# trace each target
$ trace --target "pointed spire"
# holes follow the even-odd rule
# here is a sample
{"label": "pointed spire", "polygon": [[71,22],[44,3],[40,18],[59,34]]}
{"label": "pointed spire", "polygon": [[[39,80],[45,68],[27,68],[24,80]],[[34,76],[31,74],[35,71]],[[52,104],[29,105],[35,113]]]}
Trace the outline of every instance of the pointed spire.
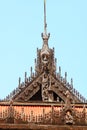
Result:
{"label": "pointed spire", "polygon": [[42,33],[42,37],[44,42],[44,44],[48,45],[48,40],[50,36],[50,33],[47,34],[47,29],[46,16],[46,0],[44,0],[44,33]]}
{"label": "pointed spire", "polygon": [[46,17],[46,0],[44,0],[44,34],[47,35],[47,30],[46,27],[47,29]]}
{"label": "pointed spire", "polygon": [[45,54],[49,55],[50,53],[49,47],[48,44],[48,40],[50,36],[49,32],[47,35],[47,31],[46,27],[47,29],[46,18],[46,0],[44,0],[44,33],[42,33],[43,44],[41,52],[41,55]]}

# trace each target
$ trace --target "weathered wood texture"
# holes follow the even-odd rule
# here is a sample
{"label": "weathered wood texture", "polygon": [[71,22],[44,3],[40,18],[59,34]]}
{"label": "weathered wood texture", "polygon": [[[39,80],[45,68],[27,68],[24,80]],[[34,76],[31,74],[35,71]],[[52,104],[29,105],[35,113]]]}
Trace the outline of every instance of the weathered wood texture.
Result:
{"label": "weathered wood texture", "polygon": [[28,124],[29,125],[23,124],[25,125],[21,124],[19,125],[17,124],[0,124],[0,130],[4,129],[9,130],[7,129],[14,130],[24,130],[22,129],[31,130],[87,130],[87,126],[70,126],[64,125],[66,126],[62,125],[64,126],[54,125],[42,125]]}

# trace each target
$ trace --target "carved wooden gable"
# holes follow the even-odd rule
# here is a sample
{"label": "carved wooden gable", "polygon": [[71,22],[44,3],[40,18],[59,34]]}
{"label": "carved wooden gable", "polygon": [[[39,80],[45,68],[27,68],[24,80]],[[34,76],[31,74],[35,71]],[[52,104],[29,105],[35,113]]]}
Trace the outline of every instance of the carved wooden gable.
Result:
{"label": "carved wooden gable", "polygon": [[32,101],[55,102],[53,101],[60,102],[64,102],[64,104],[67,100],[67,98],[73,103],[77,103],[86,102],[85,98],[78,93],[73,87],[73,83],[72,78],[70,85],[67,81],[67,73],[65,73],[65,77],[63,78],[61,75],[61,69],[59,66],[59,71],[57,74],[56,69],[56,59],[54,57],[54,48],[52,49],[50,49],[48,45],[48,41],[50,34],[42,34],[43,44],[42,49],[37,49],[37,61],[35,58],[35,73],[32,72],[32,67],[31,70],[31,75],[28,79],[26,73],[25,74],[25,82],[21,84],[19,78],[19,84],[18,88],[11,93],[10,96],[7,96],[6,100],[10,100],[11,99],[15,101],[26,102]]}
{"label": "carved wooden gable", "polygon": [[72,102],[72,103],[76,103],[81,102],[80,98],[74,95],[73,90],[72,88],[70,91],[68,87],[70,87],[66,85],[68,84],[63,83],[58,79],[55,77],[55,74],[54,76],[50,74],[48,74],[44,72],[35,79],[29,83],[23,88],[18,89],[20,90],[19,93],[13,96],[13,100],[16,101],[26,102],[33,101],[47,101],[52,102],[56,101],[59,102],[63,102],[65,103],[69,92],[69,97]]}
{"label": "carved wooden gable", "polygon": [[71,81],[70,85],[67,81],[67,73],[65,73],[65,77],[63,78],[61,75],[61,69],[59,66],[59,70],[58,74],[56,68],[57,61],[54,57],[54,47],[53,49],[49,48],[48,41],[50,36],[49,32],[47,35],[47,31],[46,26],[47,28],[46,19],[46,6],[44,1],[44,33],[42,33],[43,44],[42,49],[37,49],[37,59],[35,59],[35,73],[32,73],[32,67],[31,70],[31,74],[29,78],[28,79],[26,72],[25,75],[25,81],[22,83],[20,83],[20,77],[19,79],[19,83],[18,88],[17,88],[8,96],[7,96],[5,100],[11,100],[11,99],[15,101],[27,102],[32,101],[37,101],[35,100],[46,102],[44,101],[51,102],[55,102],[53,101],[60,102],[67,102],[67,99],[72,102],[75,103],[77,103],[86,102],[85,98],[79,94],[79,92],[73,88],[73,82],[72,78]]}

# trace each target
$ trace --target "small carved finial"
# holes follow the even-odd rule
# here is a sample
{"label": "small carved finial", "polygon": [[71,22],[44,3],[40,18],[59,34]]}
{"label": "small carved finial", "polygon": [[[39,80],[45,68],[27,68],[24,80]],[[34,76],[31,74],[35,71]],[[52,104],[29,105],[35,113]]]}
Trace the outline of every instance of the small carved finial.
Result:
{"label": "small carved finial", "polygon": [[30,82],[30,78],[29,76],[29,80]]}
{"label": "small carved finial", "polygon": [[73,88],[73,79],[71,77],[71,85]]}
{"label": "small carved finial", "polygon": [[26,83],[27,76],[27,72],[25,72],[25,81]]}
{"label": "small carved finial", "polygon": [[19,88],[21,85],[21,78],[19,76]]}
{"label": "small carved finial", "polygon": [[36,57],[35,59],[35,67],[36,65]]}
{"label": "small carved finial", "polygon": [[32,76],[32,66],[30,70],[31,72],[31,78]]}
{"label": "small carved finial", "polygon": [[59,65],[59,75],[61,78],[61,67]]}
{"label": "small carved finial", "polygon": [[67,82],[67,72],[65,72],[65,82]]}
{"label": "small carved finial", "polygon": [[37,49],[37,54],[38,52],[38,47]]}

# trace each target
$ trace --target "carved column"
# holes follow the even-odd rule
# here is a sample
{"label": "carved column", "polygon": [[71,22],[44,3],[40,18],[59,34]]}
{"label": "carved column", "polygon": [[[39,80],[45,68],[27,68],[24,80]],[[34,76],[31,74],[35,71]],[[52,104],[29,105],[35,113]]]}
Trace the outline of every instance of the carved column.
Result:
{"label": "carved column", "polygon": [[48,89],[49,87],[48,74],[44,73],[42,81],[42,100],[44,101],[48,101],[49,97]]}
{"label": "carved column", "polygon": [[48,73],[45,72],[43,76],[42,83],[42,100],[45,101],[53,101],[53,93],[50,88],[51,86],[51,81]]}

